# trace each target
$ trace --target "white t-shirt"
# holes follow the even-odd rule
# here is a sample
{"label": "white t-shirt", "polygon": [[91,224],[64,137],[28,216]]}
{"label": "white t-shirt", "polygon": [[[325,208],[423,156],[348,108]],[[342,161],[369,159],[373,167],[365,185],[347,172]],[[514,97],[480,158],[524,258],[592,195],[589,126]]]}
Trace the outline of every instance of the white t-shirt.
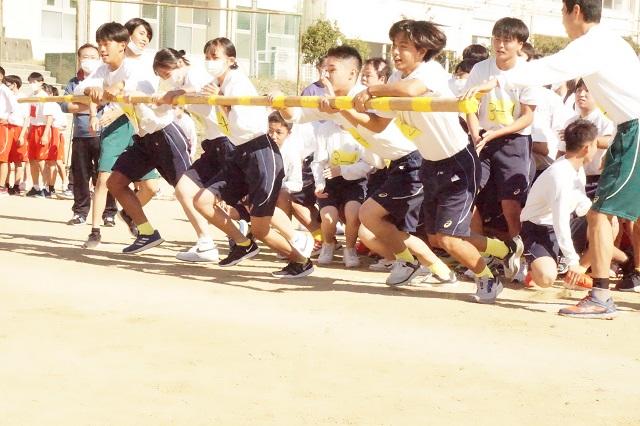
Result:
{"label": "white t-shirt", "polygon": [[188,142],[190,158],[194,159],[196,152],[198,139],[197,135],[196,126],[192,117],[185,113],[184,112],[180,118],[176,116],[173,122],[178,125],[184,132]]}
{"label": "white t-shirt", "polygon": [[[8,123],[17,126],[24,126],[25,120],[28,116],[30,111],[30,105],[23,103],[16,103],[16,108],[9,115],[7,119]],[[19,95],[16,99],[23,97]]]}
{"label": "white t-shirt", "polygon": [[47,117],[51,116],[55,118],[56,111],[56,107],[60,107],[57,103],[51,102],[47,102],[45,103],[38,103],[30,104],[29,113],[30,121],[30,125],[35,126],[45,126],[47,123]]}
{"label": "white t-shirt", "polygon": [[[257,106],[253,106],[233,105],[228,115],[219,106],[217,109],[217,123],[220,131],[236,146],[241,145],[267,133],[268,131],[268,115],[265,107]],[[236,69],[228,71],[220,88],[222,96],[257,96],[257,92],[252,82],[240,71]]]}
{"label": "white t-shirt", "polygon": [[[191,114],[191,119],[193,119],[199,132],[201,132],[206,140],[212,140],[222,136],[217,124],[216,108],[210,105],[194,104],[188,104],[184,106]],[[214,78],[212,77],[202,68],[194,66],[189,66],[186,70],[183,80],[172,86],[167,82],[161,80],[160,88],[164,87],[166,91],[173,90],[184,90],[187,94],[200,93],[203,87],[213,82]]]}
{"label": "white t-shirt", "polygon": [[55,111],[54,116],[53,114],[54,120],[52,126],[53,127],[57,129],[62,130],[66,129],[67,125],[67,120],[66,115],[62,110],[62,109],[58,103],[53,103],[53,108]]}
{"label": "white t-shirt", "polygon": [[572,41],[563,49],[555,54],[525,63],[513,72],[498,78],[498,82],[501,87],[512,87],[541,86],[582,77],[599,106],[606,112],[608,117],[617,125],[640,117],[640,62],[630,45],[619,36],[599,25],[595,25],[585,34]]}
{"label": "white t-shirt", "polygon": [[16,96],[5,84],[0,84],[0,120],[7,120],[9,116],[13,111],[17,109],[18,105]]}
{"label": "white t-shirt", "polygon": [[[533,88],[509,88],[497,87],[483,97],[480,103],[478,115],[481,128],[487,130],[497,130],[510,125],[522,115],[521,104],[530,105],[537,105],[536,92]],[[499,76],[507,76],[524,63],[524,59],[518,59],[514,68],[505,71],[498,68],[495,57],[491,57],[474,65],[465,86],[465,90]],[[524,136],[531,134],[531,125],[517,132]]]}
{"label": "white t-shirt", "polygon": [[[410,111],[399,111],[391,114],[375,112],[376,114],[387,117],[398,117],[390,125],[397,125],[401,130],[415,145],[425,159],[431,161],[438,161],[449,158],[466,148],[469,143],[467,135],[460,125],[458,112],[432,112],[426,113]],[[448,85],[449,75],[438,62],[432,60],[420,64],[413,72],[403,78],[400,71],[394,72],[390,78],[389,83],[397,82],[401,80],[418,79],[427,87],[430,92],[427,96],[440,97],[454,97]]]}
{"label": "white t-shirt", "polygon": [[[580,115],[575,115],[568,120],[567,125],[581,118],[585,119],[593,123],[598,128],[598,137],[608,136],[612,136],[615,134],[616,130],[614,123],[603,114],[602,111],[597,108],[585,117],[580,117]],[[599,176],[601,173],[602,162],[607,150],[605,149],[598,149],[591,162],[587,163],[584,168],[587,176]],[[560,151],[566,151],[566,145],[563,140],[560,144]]]}
{"label": "white t-shirt", "polygon": [[546,143],[549,151],[546,157],[539,154],[533,153],[536,163],[537,169],[544,169],[552,164],[556,158],[560,143],[559,132],[565,128],[569,119],[574,115],[572,110],[566,107],[563,102],[561,97],[551,90],[542,87],[538,92],[539,96],[539,101],[534,114],[534,120],[532,126],[532,139],[534,143]]}
{"label": "white t-shirt", "polygon": [[[363,155],[364,160],[376,168],[381,169],[385,167],[383,160],[396,160],[407,155],[416,150],[416,146],[408,139],[403,135],[398,126],[390,125],[380,133],[375,133],[361,126],[355,126],[346,118],[341,113],[331,114],[325,113],[316,109],[308,108],[293,108],[293,122],[298,123],[314,122],[324,120],[332,120],[343,129],[350,133],[355,140],[362,144],[365,149]],[[347,94],[352,97],[367,89],[364,85],[357,82]]]}
{"label": "white t-shirt", "polygon": [[311,165],[314,177],[316,188],[325,188],[325,179],[323,176],[323,169],[339,165],[342,177],[347,180],[357,180],[366,177],[371,169],[371,165],[364,160],[364,147],[354,139],[352,135],[332,121],[327,121],[316,127],[316,147],[314,151],[314,159]]}
{"label": "white t-shirt", "polygon": [[283,189],[290,193],[301,191],[303,187],[302,172],[302,158],[303,142],[296,137],[293,131],[285,140],[280,148],[280,152],[283,160],[283,167],[285,176],[282,183],[282,189]]}
{"label": "white t-shirt", "polygon": [[586,176],[582,167],[577,171],[565,157],[561,157],[541,174],[530,189],[526,203],[521,213],[521,222],[529,221],[537,225],[552,225],[560,248],[569,265],[576,265],[579,261],[579,256],[576,252],[572,240],[570,222],[571,215],[574,211],[579,216],[584,216],[591,206],[591,202],[585,193]]}

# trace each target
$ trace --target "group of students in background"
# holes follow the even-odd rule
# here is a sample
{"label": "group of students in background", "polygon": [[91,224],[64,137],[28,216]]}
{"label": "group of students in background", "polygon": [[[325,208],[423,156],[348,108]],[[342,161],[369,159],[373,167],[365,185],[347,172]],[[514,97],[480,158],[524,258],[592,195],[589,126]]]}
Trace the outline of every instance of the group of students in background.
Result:
{"label": "group of students in background", "polygon": [[[494,304],[506,281],[548,287],[563,273],[569,288],[591,290],[579,304],[560,310],[561,315],[586,318],[612,318],[617,312],[609,293],[609,276],[623,275],[616,289],[640,292],[640,228],[634,225],[640,213],[632,186],[639,181],[637,123],[640,88],[632,87],[622,94],[614,82],[619,76],[591,56],[616,54],[615,60],[629,75],[640,70],[640,63],[627,43],[599,28],[600,2],[563,0],[563,22],[573,42],[558,54],[542,59],[528,42],[529,28],[517,18],[501,18],[493,27],[491,52],[481,45],[470,45],[451,76],[435,59],[447,44],[445,35],[434,23],[407,19],[395,23],[389,31],[393,69],[385,58],[362,59],[357,50],[347,45],[332,48],[316,63],[320,78],[303,91],[302,96],[319,96],[320,108],[191,105],[173,106],[176,97],[186,94],[257,96],[256,88],[237,65],[235,45],[223,36],[206,42],[204,66],[191,63],[184,52],[166,48],[150,53],[151,26],[141,18],[103,24],[96,32],[97,46],[86,44],[77,51],[80,68],[64,93],[90,96],[91,104],[38,103],[23,108],[15,100],[21,81],[6,75],[0,93],[0,125],[10,146],[0,152],[0,182],[10,182],[7,163],[15,163],[14,194],[23,179],[21,165],[29,160],[33,185],[27,194],[50,196],[62,167],[64,112],[74,113],[71,168],[74,204],[71,225],[84,224],[92,207],[91,232],[83,247],[94,248],[101,244],[100,222],[112,227],[117,213],[136,239],[122,251],[135,254],[163,243],[160,232],[152,226],[143,209],[155,193],[159,176],[168,181],[194,230],[197,242],[176,258],[192,262],[215,262],[221,267],[233,266],[260,253],[259,240],[288,262],[272,275],[277,278],[301,278],[314,272],[314,264],[331,265],[340,249],[345,268],[359,268],[362,255],[376,257],[370,269],[388,272],[386,284],[396,287],[427,277],[431,285],[454,285],[458,271],[471,276],[477,284],[474,301]],[[478,113],[387,111],[369,110],[367,100],[386,96],[479,98]],[[209,229],[210,223],[229,236],[229,251],[222,260]],[[326,100],[331,96],[353,96],[353,109],[337,110]],[[155,102],[147,104],[114,103],[116,96],[149,95]],[[53,94],[35,72],[28,80],[34,95]],[[199,134],[202,148],[200,158],[193,157]],[[607,277],[586,275],[589,268],[600,275],[605,264]],[[282,93],[266,93],[277,106]],[[344,244],[335,237],[343,227]],[[612,245],[607,251],[593,241]],[[93,204],[89,184],[94,184]]]}

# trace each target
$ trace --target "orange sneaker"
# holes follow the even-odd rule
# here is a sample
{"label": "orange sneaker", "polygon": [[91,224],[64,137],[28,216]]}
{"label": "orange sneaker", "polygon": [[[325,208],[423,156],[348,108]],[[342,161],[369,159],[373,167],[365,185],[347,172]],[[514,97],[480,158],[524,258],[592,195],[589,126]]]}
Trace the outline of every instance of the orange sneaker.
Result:
{"label": "orange sneaker", "polygon": [[[588,275],[584,274],[580,274],[570,271],[565,275],[563,282],[564,287],[568,289],[575,290],[591,290],[593,286],[593,279]],[[571,279],[575,276],[578,278],[574,280]]]}

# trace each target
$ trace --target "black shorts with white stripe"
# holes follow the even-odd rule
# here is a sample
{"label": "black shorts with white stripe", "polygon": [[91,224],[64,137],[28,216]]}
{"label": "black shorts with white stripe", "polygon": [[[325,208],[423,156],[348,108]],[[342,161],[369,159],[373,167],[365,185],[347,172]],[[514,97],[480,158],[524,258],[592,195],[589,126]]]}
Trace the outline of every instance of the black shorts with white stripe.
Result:
{"label": "black shorts with white stripe", "polygon": [[284,169],[281,154],[276,144],[267,135],[263,135],[236,147],[225,168],[210,181],[207,189],[223,200],[229,205],[235,205],[246,196],[250,215],[254,217],[267,217],[273,215],[284,176]]}
{"label": "black shorts with white stripe", "polygon": [[134,182],[139,180],[153,169],[157,169],[161,176],[170,184],[175,187],[179,179],[191,165],[186,136],[176,124],[172,123],[159,131],[141,137],[134,134],[134,142],[117,160],[112,170],[120,172]]}
{"label": "black shorts with white stripe", "polygon": [[393,223],[402,231],[414,234],[420,221],[420,214],[424,196],[423,186],[420,176],[420,169],[422,162],[422,158],[418,150],[391,162],[385,172],[386,178],[376,191],[370,197],[383,207],[389,214]]}
{"label": "black shorts with white stripe", "polygon": [[423,210],[425,231],[429,234],[439,233],[448,235],[464,237],[470,235],[470,226],[474,202],[481,174],[480,163],[474,148],[470,145],[453,156],[439,161],[433,161],[423,160],[420,172],[424,190]]}

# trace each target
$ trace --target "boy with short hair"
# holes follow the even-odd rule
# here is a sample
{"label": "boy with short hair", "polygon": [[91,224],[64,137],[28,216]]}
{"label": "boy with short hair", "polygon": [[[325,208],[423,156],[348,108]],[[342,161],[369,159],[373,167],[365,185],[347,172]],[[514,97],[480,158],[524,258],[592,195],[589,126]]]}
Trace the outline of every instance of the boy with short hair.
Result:
{"label": "boy with short hair", "polygon": [[[478,114],[467,114],[467,121],[471,138],[478,152],[482,167],[481,189],[485,187],[490,179],[494,181],[498,194],[498,199],[508,226],[510,238],[519,235],[520,225],[519,215],[530,184],[531,156],[531,126],[536,102],[534,90],[529,88],[518,90],[505,90],[498,88],[484,95],[480,102]],[[529,35],[528,27],[520,20],[515,18],[502,18],[495,23],[492,32],[492,45],[495,56],[478,63],[473,67],[465,88],[472,87],[495,76],[509,73],[524,61],[518,54]]]}
{"label": "boy with short hair", "polygon": [[[492,274],[475,246],[465,240],[470,234],[471,211],[477,190],[477,182],[480,178],[480,164],[474,149],[469,145],[467,136],[460,126],[457,112],[437,112],[427,113],[403,111],[390,113],[388,119],[376,114],[369,114],[370,121],[362,124],[373,131],[380,131],[391,123],[391,117],[396,117],[395,124],[417,147],[423,158],[420,174],[424,189],[423,209],[425,229],[431,240],[451,254],[466,267],[472,270],[476,277],[477,289],[474,299],[481,303],[494,303],[503,286]],[[446,46],[446,36],[436,25],[425,21],[404,20],[394,23],[388,34],[393,43],[392,53],[397,70],[386,85],[371,86],[353,99],[357,111],[366,112],[365,102],[376,96],[421,96],[428,92],[433,96],[453,96],[448,86],[449,76],[439,63],[432,59]],[[500,246],[500,255],[516,273],[522,247],[509,247],[489,239],[483,239],[484,245]]]}
{"label": "boy with short hair", "polygon": [[4,84],[4,70],[2,73],[2,83],[0,83],[0,197],[8,196],[9,192],[5,186],[9,171],[9,157],[12,146],[9,130],[9,124],[8,120],[10,115],[18,108],[15,94]]}
{"label": "boy with short hair", "polygon": [[574,212],[579,216],[585,216],[592,204],[585,192],[585,177],[584,166],[592,160],[596,152],[597,127],[587,120],[579,119],[567,127],[563,133],[566,146],[566,155],[557,160],[541,174],[531,188],[528,198],[521,215],[523,240],[525,249],[525,255],[533,282],[542,287],[549,287],[555,282],[558,272],[557,262],[561,251],[569,266],[579,265],[580,255],[574,247],[571,231],[571,216]]}
{"label": "boy with short hair", "polygon": [[[29,105],[24,103],[16,103],[16,109],[11,112],[7,119],[11,146],[11,150],[9,154],[9,163],[13,163],[15,176],[13,186],[9,188],[10,195],[21,195],[20,186],[22,182],[24,171],[24,165],[27,160],[28,145],[20,137],[23,128],[28,126]],[[20,98],[19,91],[22,85],[22,81],[20,77],[16,75],[9,75],[5,77],[5,83],[18,100]]]}

